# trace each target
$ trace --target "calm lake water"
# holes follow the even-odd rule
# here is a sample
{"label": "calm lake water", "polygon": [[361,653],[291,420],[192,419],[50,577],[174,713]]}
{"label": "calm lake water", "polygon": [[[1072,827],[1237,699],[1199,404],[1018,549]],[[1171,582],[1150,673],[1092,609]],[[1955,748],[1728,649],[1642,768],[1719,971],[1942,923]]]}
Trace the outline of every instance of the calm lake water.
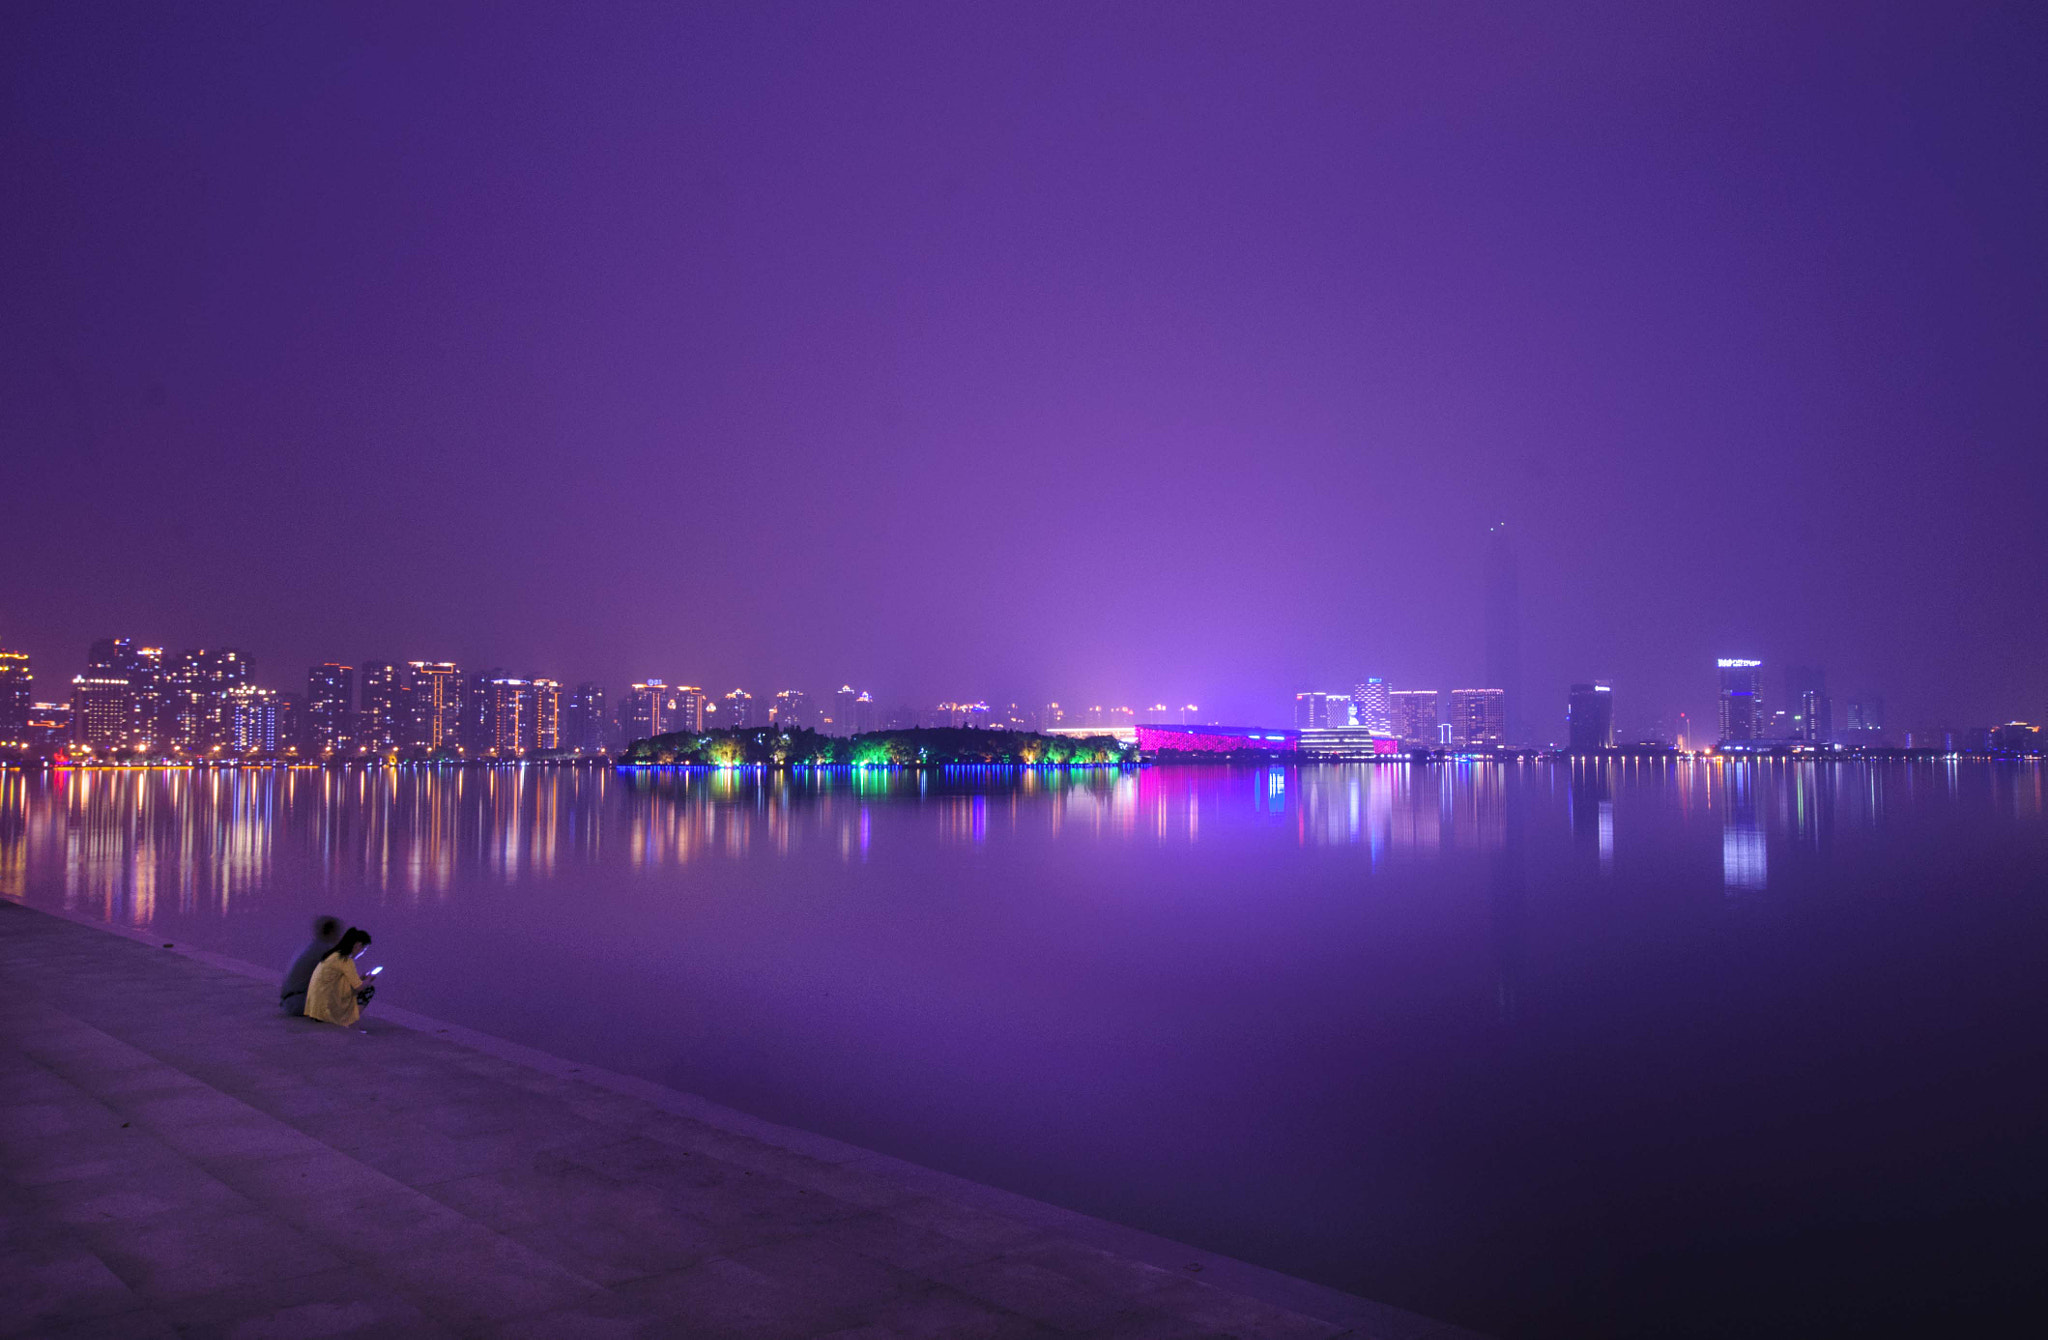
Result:
{"label": "calm lake water", "polygon": [[385,1000],[551,1051],[707,1095],[735,1107],[1506,1336],[1812,1334],[1984,1318],[2038,1286],[2048,1181],[2042,1122],[2048,1111],[2048,787],[2035,764],[1706,762],[1162,769],[1053,777],[979,770],[854,778],[555,769],[0,774],[0,895],[82,913],[282,968],[315,912],[332,911],[374,931]]}

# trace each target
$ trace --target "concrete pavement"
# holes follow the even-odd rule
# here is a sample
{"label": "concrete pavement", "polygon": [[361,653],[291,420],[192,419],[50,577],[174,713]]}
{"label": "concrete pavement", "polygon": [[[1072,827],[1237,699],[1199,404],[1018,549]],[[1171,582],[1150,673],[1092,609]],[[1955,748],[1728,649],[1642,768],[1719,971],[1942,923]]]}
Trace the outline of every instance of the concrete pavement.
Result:
{"label": "concrete pavement", "polygon": [[797,1337],[1240,1337],[1244,1340],[1448,1340],[1462,1333],[1423,1319],[728,1111],[698,1098],[536,1054],[377,1005],[365,1033],[281,1018],[261,973],[0,902],[0,1337],[278,1336]]}

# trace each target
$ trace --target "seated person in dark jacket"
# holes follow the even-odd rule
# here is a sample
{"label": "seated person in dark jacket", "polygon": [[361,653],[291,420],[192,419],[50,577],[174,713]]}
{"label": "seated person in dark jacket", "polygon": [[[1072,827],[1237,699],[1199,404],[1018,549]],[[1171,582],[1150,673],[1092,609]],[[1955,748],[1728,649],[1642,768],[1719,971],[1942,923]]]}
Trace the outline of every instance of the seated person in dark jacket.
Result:
{"label": "seated person in dark jacket", "polygon": [[303,1016],[310,979],[318,963],[338,942],[343,932],[343,923],[337,918],[325,915],[314,918],[313,940],[302,950],[285,975],[280,990],[281,1005],[285,1013],[292,1016]]}

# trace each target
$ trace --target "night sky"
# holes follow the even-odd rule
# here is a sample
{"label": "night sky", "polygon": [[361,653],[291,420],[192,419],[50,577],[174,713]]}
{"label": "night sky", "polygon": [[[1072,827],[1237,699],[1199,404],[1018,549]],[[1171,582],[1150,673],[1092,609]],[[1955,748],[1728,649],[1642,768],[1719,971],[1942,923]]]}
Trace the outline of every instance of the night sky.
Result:
{"label": "night sky", "polygon": [[35,655],[39,697],[57,697],[94,636],[245,649],[268,686],[302,691],[308,661],[428,658],[614,685],[649,674],[760,693],[854,682],[888,705],[957,698],[1199,704],[1224,720],[1283,721],[1289,695],[1379,674],[1401,687],[1469,687],[1481,677],[1481,558],[1488,525],[1506,522],[1520,556],[1530,720],[1560,719],[1568,680],[1612,679],[1624,728],[1680,708],[1711,722],[1716,655],[1825,666],[1836,701],[1883,694],[1895,727],[2047,716],[2048,14],[2041,6],[1392,5],[1340,4],[8,5],[0,10],[0,643]]}

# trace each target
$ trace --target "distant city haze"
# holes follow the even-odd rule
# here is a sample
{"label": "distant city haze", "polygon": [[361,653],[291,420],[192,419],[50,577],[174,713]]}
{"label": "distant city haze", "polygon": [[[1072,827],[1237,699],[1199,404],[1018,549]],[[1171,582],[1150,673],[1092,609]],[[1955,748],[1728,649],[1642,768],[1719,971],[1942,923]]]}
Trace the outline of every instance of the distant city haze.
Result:
{"label": "distant city haze", "polygon": [[[37,699],[62,699],[94,639],[241,651],[259,685],[302,693],[310,664],[422,660],[622,691],[644,679],[824,699],[845,682],[885,703],[1199,704],[1207,721],[1286,724],[1303,690],[1516,687],[1507,714],[1533,740],[1563,740],[1571,685],[1612,685],[1613,730],[1625,740],[1686,713],[1696,740],[1717,735],[1718,658],[1761,659],[1763,708],[1789,711],[1787,669],[1820,673],[1834,712],[1883,698],[1895,732],[2048,717],[2044,601],[2048,298],[2042,9],[2034,6],[1778,7],[1234,5],[166,6],[15,3],[0,11],[0,238],[9,274],[0,348],[0,645],[32,655]],[[1514,626],[1499,624],[1501,558],[1512,555]]]}

